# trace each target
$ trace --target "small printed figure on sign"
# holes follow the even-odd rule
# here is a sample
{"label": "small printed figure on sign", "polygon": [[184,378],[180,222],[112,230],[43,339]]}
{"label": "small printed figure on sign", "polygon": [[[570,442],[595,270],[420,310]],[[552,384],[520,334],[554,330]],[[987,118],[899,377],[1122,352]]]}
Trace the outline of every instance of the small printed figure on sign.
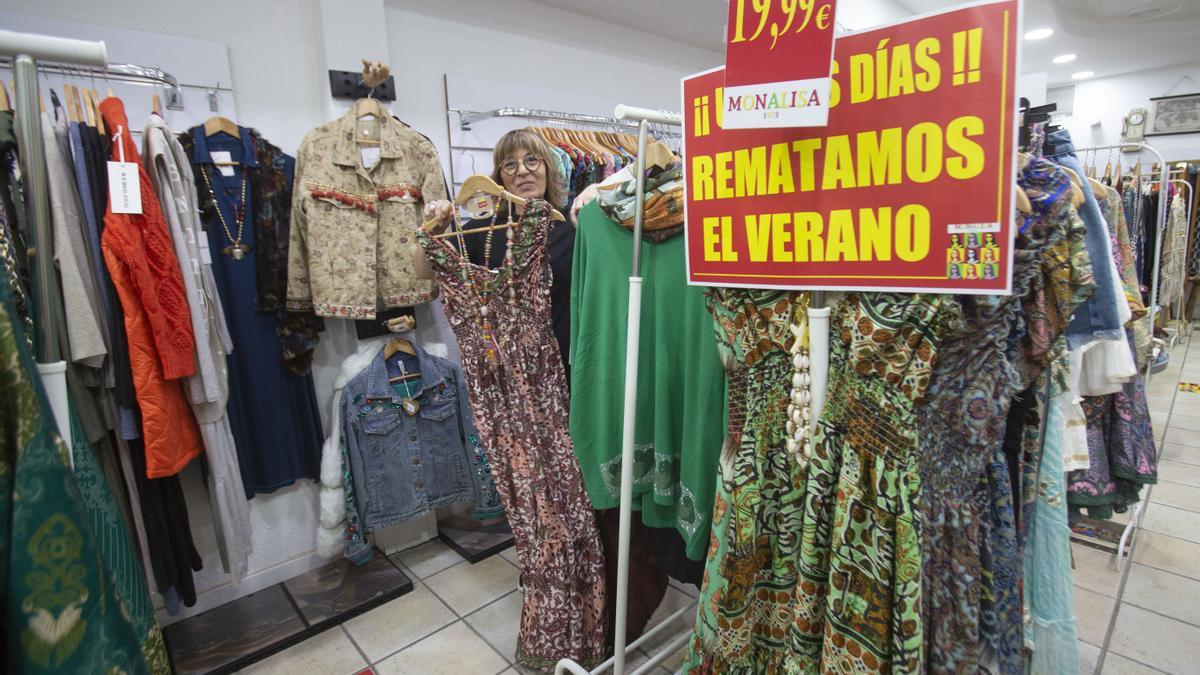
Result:
{"label": "small printed figure on sign", "polygon": [[948,267],[948,278],[953,280],[957,280],[962,278],[960,268],[961,270],[961,265],[957,264],[949,264]]}
{"label": "small printed figure on sign", "polygon": [[974,280],[979,278],[976,265],[968,264],[963,266],[966,272],[965,278],[969,280]]}
{"label": "small printed figure on sign", "polygon": [[995,263],[984,262],[983,267],[983,278],[986,280],[993,280],[997,278],[997,271]]}
{"label": "small printed figure on sign", "polygon": [[969,248],[978,248],[979,244],[978,233],[967,233],[966,238],[966,246]]}

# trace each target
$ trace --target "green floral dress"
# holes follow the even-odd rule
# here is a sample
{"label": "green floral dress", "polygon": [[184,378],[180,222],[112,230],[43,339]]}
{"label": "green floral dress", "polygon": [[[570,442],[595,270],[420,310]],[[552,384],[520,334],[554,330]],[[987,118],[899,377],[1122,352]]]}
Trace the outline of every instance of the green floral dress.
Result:
{"label": "green floral dress", "polygon": [[786,671],[794,673],[914,673],[923,669],[918,441],[915,404],[928,388],[936,347],[958,321],[959,306],[952,296],[878,293],[850,293],[836,306],[831,322],[831,353],[827,400],[819,422],[804,496],[798,594],[791,634],[793,652]]}
{"label": "green floral dress", "polygon": [[[5,673],[129,673],[170,672],[161,634],[151,614],[143,614],[140,609],[151,610],[143,577],[134,578],[111,566],[113,546],[109,534],[125,531],[113,510],[102,514],[92,500],[107,498],[93,458],[76,448],[79,474],[73,473],[68,460],[69,450],[58,435],[14,301],[17,293],[6,270],[0,274],[0,414],[0,556],[0,599],[3,603],[3,648]],[[106,542],[99,541],[94,527],[105,518],[113,518],[114,530],[105,532]],[[140,589],[141,594],[131,606],[120,588]],[[0,233],[0,248],[8,248],[7,237]],[[84,435],[74,419],[76,438]],[[131,616],[140,624],[135,629]]]}
{"label": "green floral dress", "polygon": [[788,638],[795,598],[802,509],[803,472],[785,448],[787,407],[793,371],[789,351],[793,338],[789,329],[799,294],[790,292],[715,288],[707,292],[708,307],[715,320],[718,345],[728,378],[729,402],[728,433],[722,453],[713,511],[711,537],[694,632],[685,668],[685,672],[722,674],[781,672],[790,648]]}

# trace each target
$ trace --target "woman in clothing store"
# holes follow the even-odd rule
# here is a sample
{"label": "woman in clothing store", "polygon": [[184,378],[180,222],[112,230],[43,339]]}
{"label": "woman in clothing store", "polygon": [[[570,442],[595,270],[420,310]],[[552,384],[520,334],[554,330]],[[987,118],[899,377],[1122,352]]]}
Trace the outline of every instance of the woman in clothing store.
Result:
{"label": "woman in clothing store", "polygon": [[[505,134],[495,146],[492,179],[508,191],[525,199],[545,199],[557,208],[561,208],[564,200],[565,179],[557,169],[557,161],[551,148],[537,133],[528,129],[516,129]],[[574,228],[559,225],[551,229],[548,242],[548,253],[553,275],[551,294],[552,323],[568,382],[570,378],[568,359],[570,344],[570,302],[573,252],[575,236]],[[500,267],[504,261],[508,230],[496,230],[489,239],[489,234],[473,234],[465,237],[468,257],[473,264],[485,264],[492,269]],[[425,205],[425,219],[436,217],[450,224],[454,215],[453,204],[443,199]],[[464,231],[489,226],[491,217],[462,223]],[[508,219],[507,206],[502,204],[495,222],[502,223]],[[522,216],[523,207],[517,206],[513,219]]]}

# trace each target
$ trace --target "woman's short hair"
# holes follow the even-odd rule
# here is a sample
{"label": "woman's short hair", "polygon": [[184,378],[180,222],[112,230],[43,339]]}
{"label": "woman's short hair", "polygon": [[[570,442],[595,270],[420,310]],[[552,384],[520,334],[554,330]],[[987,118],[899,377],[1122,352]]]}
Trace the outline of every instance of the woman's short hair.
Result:
{"label": "woman's short hair", "polygon": [[546,171],[547,182],[545,199],[554,207],[561,208],[565,206],[566,191],[565,186],[565,177],[561,175],[555,153],[549,144],[536,132],[529,128],[522,128],[509,131],[495,144],[492,179],[499,185],[503,185],[500,164],[520,150],[524,150],[541,158]]}

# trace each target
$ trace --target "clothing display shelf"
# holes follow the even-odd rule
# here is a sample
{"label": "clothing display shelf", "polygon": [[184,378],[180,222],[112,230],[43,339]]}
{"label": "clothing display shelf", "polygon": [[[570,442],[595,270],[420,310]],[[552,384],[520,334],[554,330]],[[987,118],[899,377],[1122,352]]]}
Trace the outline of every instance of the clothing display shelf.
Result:
{"label": "clothing display shelf", "polygon": [[106,44],[102,41],[89,41],[4,30],[0,30],[0,63],[12,70],[14,83],[13,102],[27,217],[32,238],[31,291],[34,306],[35,354],[58,424],[60,435],[69,446],[71,442],[65,381],[65,364],[62,359],[55,308],[60,304],[61,299],[55,276],[49,187],[41,127],[38,71],[95,76],[129,82],[142,82],[164,86],[178,100],[178,86],[174,77],[158,68],[126,64],[109,64]]}
{"label": "clothing display shelf", "polygon": [[[644,213],[647,133],[651,124],[678,127],[683,123],[679,113],[617,105],[612,119],[624,126],[636,125],[638,133],[638,149],[636,161],[636,182],[632,257],[628,303],[619,517],[618,559],[614,637],[614,655],[589,672],[572,659],[563,659],[556,664],[555,673],[559,675],[569,672],[575,675],[595,675],[606,671],[611,667],[614,675],[625,675],[625,659],[629,653],[669,626],[676,619],[695,611],[695,603],[688,603],[630,644],[626,645],[630,540],[633,488],[634,445],[642,296],[641,251]],[[631,675],[640,675],[653,669],[687,642],[690,630],[665,644]],[[592,119],[606,121],[610,118],[597,117]]]}
{"label": "clothing display shelf", "polygon": [[[1118,149],[1127,154],[1149,154],[1155,157],[1159,168],[1157,178],[1150,174],[1146,178],[1157,183],[1161,194],[1166,194],[1171,181],[1168,166],[1161,152],[1146,143],[1124,143],[1124,144],[1077,148],[1073,152],[1077,154]],[[1168,200],[1160,199],[1158,204],[1157,223],[1154,251],[1153,275],[1149,311],[1149,325],[1154,326],[1158,309],[1159,283],[1161,264],[1161,256],[1169,210]],[[1143,502],[1139,500],[1134,507],[1128,523],[1122,531],[1115,554],[1114,567],[1119,572],[1123,571],[1125,551],[1132,549],[1132,540],[1143,516]],[[1147,388],[1151,379],[1154,359],[1149,358],[1144,375]],[[1052,159],[1057,155],[1046,155],[1046,159]]]}

